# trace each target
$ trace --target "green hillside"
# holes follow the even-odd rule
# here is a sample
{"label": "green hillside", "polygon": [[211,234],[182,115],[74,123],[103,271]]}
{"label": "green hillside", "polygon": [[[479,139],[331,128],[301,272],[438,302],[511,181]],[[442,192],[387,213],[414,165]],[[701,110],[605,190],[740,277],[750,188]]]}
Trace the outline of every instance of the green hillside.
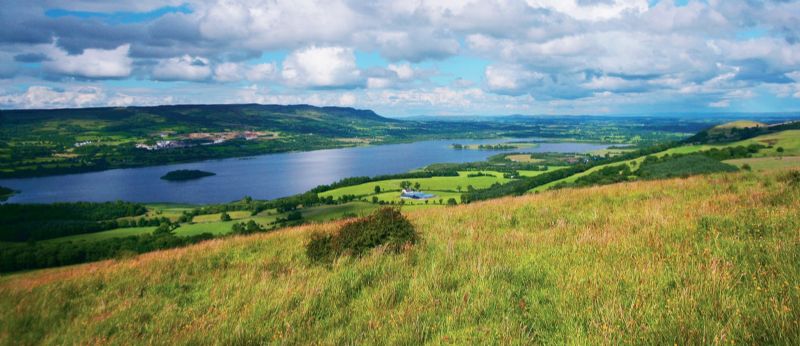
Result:
{"label": "green hillside", "polygon": [[180,249],[149,253],[131,258],[0,276],[0,344],[116,344],[123,343],[206,344],[421,344],[537,344],[799,344],[800,338],[800,174],[784,172],[759,174],[743,172],[654,181],[642,181],[583,189],[568,189],[447,208],[435,208],[406,212],[423,240],[397,255],[376,250],[362,258],[343,257],[329,267],[310,263],[303,248],[311,232],[335,230],[341,223],[317,224],[251,236],[219,239]]}
{"label": "green hillside", "polygon": [[[766,146],[752,156],[760,157],[796,156],[800,154],[800,130],[786,130],[777,132],[766,134],[743,140],[724,143],[712,144],[691,144],[683,145],[672,148],[653,154],[656,157],[662,157],[666,155],[683,154],[689,154],[707,151],[714,149],[718,150],[722,149],[740,147],[746,147],[754,144]],[[583,172],[533,188],[529,192],[540,192],[564,183],[572,183],[581,178],[601,170],[606,167],[624,165],[638,166],[644,161],[645,157],[643,156],[637,158],[593,167]],[[785,166],[792,167],[800,167],[797,165],[792,165],[790,159]]]}

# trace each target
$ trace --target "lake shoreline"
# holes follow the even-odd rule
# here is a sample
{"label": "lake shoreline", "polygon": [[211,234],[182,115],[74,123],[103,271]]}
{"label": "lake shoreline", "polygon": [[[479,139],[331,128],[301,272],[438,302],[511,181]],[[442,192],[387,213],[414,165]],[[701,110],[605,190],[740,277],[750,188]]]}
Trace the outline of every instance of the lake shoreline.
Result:
{"label": "lake shoreline", "polygon": [[[207,160],[196,162],[132,168],[119,168],[102,171],[52,176],[11,179],[0,179],[0,185],[24,192],[11,197],[6,203],[44,203],[86,201],[93,202],[121,200],[144,203],[212,204],[230,202],[246,196],[266,200],[283,197],[305,192],[319,185],[329,184],[340,179],[357,176],[370,176],[401,173],[420,168],[436,163],[458,163],[484,161],[490,156],[508,151],[498,150],[454,150],[449,147],[454,139],[421,141],[399,144],[364,145],[340,148],[270,154],[233,158]],[[610,144],[560,143],[547,143],[525,151],[536,152],[586,152],[606,147]],[[214,171],[217,175],[195,180],[172,184],[159,178],[169,171],[180,169]],[[468,144],[497,144],[509,139],[455,139]]]}

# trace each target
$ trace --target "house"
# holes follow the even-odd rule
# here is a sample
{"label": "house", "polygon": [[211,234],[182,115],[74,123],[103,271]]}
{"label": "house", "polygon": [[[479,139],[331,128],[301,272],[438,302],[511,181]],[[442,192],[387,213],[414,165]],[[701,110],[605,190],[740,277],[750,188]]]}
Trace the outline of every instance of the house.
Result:
{"label": "house", "polygon": [[424,192],[403,189],[400,197],[403,199],[409,199],[422,200],[429,199],[434,197],[436,196],[432,194],[422,193]]}

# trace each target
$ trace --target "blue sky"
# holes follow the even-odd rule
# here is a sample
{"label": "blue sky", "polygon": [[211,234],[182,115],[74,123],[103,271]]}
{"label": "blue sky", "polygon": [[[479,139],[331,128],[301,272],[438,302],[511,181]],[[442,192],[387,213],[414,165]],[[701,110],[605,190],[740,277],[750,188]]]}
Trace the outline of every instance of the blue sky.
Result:
{"label": "blue sky", "polygon": [[386,115],[615,114],[775,112],[800,111],[800,1],[741,1],[555,0],[408,1],[300,0],[164,0],[114,1],[0,0],[0,16],[5,28],[0,34],[0,109],[208,103],[301,103],[369,108]]}

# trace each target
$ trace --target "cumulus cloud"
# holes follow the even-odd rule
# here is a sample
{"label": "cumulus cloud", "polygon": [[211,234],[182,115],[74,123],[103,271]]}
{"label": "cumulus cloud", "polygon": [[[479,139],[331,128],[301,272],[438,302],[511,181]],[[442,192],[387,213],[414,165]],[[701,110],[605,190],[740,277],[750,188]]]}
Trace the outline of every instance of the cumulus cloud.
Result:
{"label": "cumulus cloud", "polygon": [[214,67],[214,80],[221,82],[237,82],[245,80],[252,82],[259,82],[268,81],[274,79],[276,74],[276,65],[273,63],[264,63],[252,65],[248,65],[240,63],[226,62],[218,64]]}
{"label": "cumulus cloud", "polygon": [[519,65],[489,65],[485,71],[485,77],[489,89],[495,92],[516,95],[524,93],[534,84],[542,81],[545,77],[543,74],[529,70]]}
{"label": "cumulus cloud", "polygon": [[647,11],[649,6],[647,0],[621,0],[599,1],[559,0],[526,0],[528,5],[535,8],[541,8],[555,11],[580,20],[597,21],[607,20],[617,18],[628,12],[633,13],[641,13]]}
{"label": "cumulus cloud", "polygon": [[284,60],[281,75],[284,80],[290,85],[298,87],[339,87],[356,86],[361,83],[361,72],[357,67],[353,49],[341,47],[320,47],[312,46],[307,48],[297,50],[293,52]]}
{"label": "cumulus cloud", "polygon": [[93,106],[101,104],[105,101],[106,96],[102,89],[97,87],[84,87],[74,88],[67,90],[60,90],[42,86],[30,86],[24,93],[0,96],[0,104],[14,106],[14,108],[50,108],[73,107],[84,107]]}
{"label": "cumulus cloud", "polygon": [[[621,0],[476,0],[454,1],[428,0],[401,1],[297,0],[202,0],[158,1],[30,0],[23,7],[12,1],[0,2],[0,87],[6,90],[55,81],[79,81],[134,77],[147,84],[149,80],[192,81],[192,89],[172,90],[191,101],[207,102],[210,95],[222,95],[236,103],[242,84],[274,87],[268,95],[274,101],[323,101],[332,104],[378,105],[376,99],[407,110],[428,108],[419,102],[404,106],[391,103],[398,99],[424,99],[423,92],[445,101],[444,95],[459,95],[477,110],[479,99],[499,109],[501,101],[518,102],[548,110],[617,109],[610,103],[646,107],[661,103],[680,103],[700,108],[742,105],[734,90],[753,90],[779,97],[800,109],[794,98],[800,96],[796,71],[800,71],[800,30],[797,26],[800,0],[714,1],[691,0],[678,6],[675,1]],[[105,97],[102,102],[120,104],[145,101],[134,90]],[[186,9],[143,20],[141,14],[167,5]],[[90,15],[47,16],[47,10],[88,11]],[[127,15],[135,20],[114,22],[107,19]],[[440,107],[461,107],[451,99]],[[753,95],[749,108],[759,99]]]}
{"label": "cumulus cloud", "polygon": [[120,78],[129,76],[132,71],[132,60],[128,55],[130,49],[130,45],[126,44],[110,50],[98,49],[85,49],[82,54],[74,55],[70,55],[60,49],[53,47],[48,55],[48,60],[43,62],[43,66],[46,71],[59,74],[89,78]]}
{"label": "cumulus cloud", "polygon": [[0,107],[5,108],[33,109],[65,108],[111,106],[120,107],[135,105],[161,105],[174,103],[174,98],[168,95],[164,96],[144,95],[131,95],[114,91],[110,92],[101,87],[93,85],[76,86],[64,88],[40,85],[33,85],[23,91],[12,93],[0,94]]}
{"label": "cumulus cloud", "polygon": [[152,75],[154,79],[165,81],[198,81],[205,80],[211,76],[212,72],[209,60],[201,57],[193,57],[189,55],[167,59],[161,61],[153,68]]}

